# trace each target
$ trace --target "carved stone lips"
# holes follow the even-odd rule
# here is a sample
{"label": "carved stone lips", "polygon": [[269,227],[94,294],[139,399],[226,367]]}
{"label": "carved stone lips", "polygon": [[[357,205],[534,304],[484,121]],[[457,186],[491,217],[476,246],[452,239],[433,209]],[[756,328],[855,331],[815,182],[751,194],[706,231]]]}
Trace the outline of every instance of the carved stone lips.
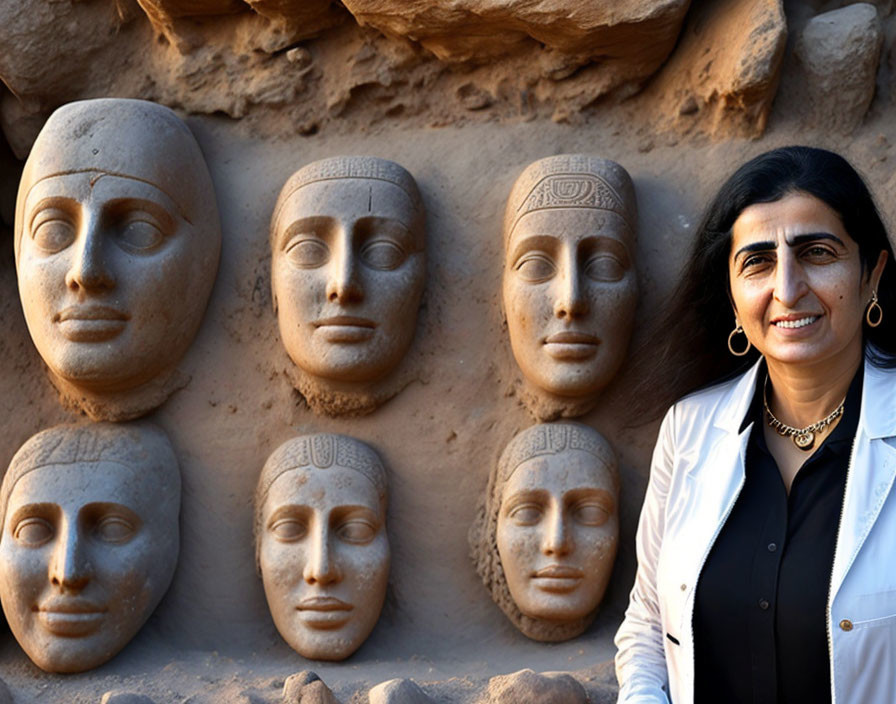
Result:
{"label": "carved stone lips", "polygon": [[99,628],[107,609],[92,602],[81,599],[61,599],[57,598],[32,609],[37,612],[38,618],[44,627],[55,635],[63,637],[78,637],[88,635]]}
{"label": "carved stone lips", "polygon": [[315,329],[321,333],[326,341],[332,343],[352,343],[366,341],[374,335],[376,325],[374,321],[361,317],[340,315],[331,317],[322,318],[313,322]]}
{"label": "carved stone lips", "polygon": [[535,572],[533,578],[538,589],[545,592],[562,594],[575,591],[584,578],[584,572],[579,568],[561,565],[550,565]]}
{"label": "carved stone lips", "polygon": [[321,596],[309,597],[302,600],[296,608],[300,611],[319,611],[323,612],[340,611],[349,611],[353,609],[353,606],[335,597]]}
{"label": "carved stone lips", "polygon": [[581,331],[567,330],[548,335],[543,342],[548,353],[557,360],[579,360],[589,358],[596,354],[601,340],[595,335]]}
{"label": "carved stone lips", "polygon": [[115,337],[123,330],[131,316],[113,307],[91,304],[80,304],[65,308],[54,316],[54,322],[58,323],[64,336],[72,341],[81,342],[92,342],[105,341]]}

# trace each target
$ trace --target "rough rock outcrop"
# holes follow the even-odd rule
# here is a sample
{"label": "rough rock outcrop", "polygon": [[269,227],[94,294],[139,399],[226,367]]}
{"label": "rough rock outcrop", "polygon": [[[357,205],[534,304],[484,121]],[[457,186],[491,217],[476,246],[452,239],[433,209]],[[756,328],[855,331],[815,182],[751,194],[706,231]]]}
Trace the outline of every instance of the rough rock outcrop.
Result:
{"label": "rough rock outcrop", "polygon": [[320,680],[316,673],[305,670],[290,676],[285,681],[282,694],[282,704],[340,704],[336,698],[324,682]]}
{"label": "rough rock outcrop", "polygon": [[787,36],[787,24],[781,0],[715,0],[696,5],[690,14],[678,47],[648,91],[648,96],[663,105],[656,113],[666,119],[671,116],[680,132],[688,132],[696,128],[717,137],[729,134],[757,137],[764,131],[773,99],[777,89]]}
{"label": "rough rock outcrop", "polygon": [[808,92],[817,124],[846,133],[850,132],[861,122],[874,96],[876,76],[883,38],[877,10],[871,3],[858,3],[816,16],[806,26],[795,45],[795,51],[806,73]]}
{"label": "rough rock outcrop", "polygon": [[418,42],[444,62],[482,60],[496,57],[518,48],[529,39],[561,52],[597,58],[603,61],[623,61],[639,67],[648,76],[664,60],[673,47],[690,0],[635,0],[623,3],[583,3],[576,0],[426,0],[345,0],[344,4],[360,24],[372,26],[388,35],[408,38]]}
{"label": "rough rock outcrop", "polygon": [[588,698],[583,686],[570,675],[561,673],[537,674],[528,668],[511,674],[491,678],[488,685],[486,698],[482,700],[484,704],[587,704]]}

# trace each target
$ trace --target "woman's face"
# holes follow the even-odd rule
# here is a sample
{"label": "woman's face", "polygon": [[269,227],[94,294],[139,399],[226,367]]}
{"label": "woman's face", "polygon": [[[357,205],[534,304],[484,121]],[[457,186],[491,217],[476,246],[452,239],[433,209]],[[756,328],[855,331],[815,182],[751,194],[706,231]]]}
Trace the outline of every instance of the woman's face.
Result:
{"label": "woman's face", "polygon": [[326,469],[307,467],[285,472],[272,483],[263,507],[259,559],[267,601],[276,626],[284,640],[305,658],[339,661],[349,656],[364,642],[376,623],[384,601],[389,572],[390,554],[383,512],[377,491],[371,481],[358,471],[335,465]]}
{"label": "woman's face", "polygon": [[520,611],[531,618],[559,622],[573,621],[587,616],[599,605],[611,575],[618,539],[618,521],[615,484],[611,470],[589,453],[577,449],[528,459],[516,468],[504,486],[497,526],[497,546],[510,593]]}
{"label": "woman's face", "polygon": [[838,214],[815,196],[797,192],[773,202],[755,204],[745,209],[734,223],[729,261],[730,294],[736,318],[752,345],[772,364],[820,365],[824,368],[857,362],[861,359],[863,318],[866,307],[880,279],[887,255],[882,252],[873,271],[863,273],[858,244],[847,233]]}

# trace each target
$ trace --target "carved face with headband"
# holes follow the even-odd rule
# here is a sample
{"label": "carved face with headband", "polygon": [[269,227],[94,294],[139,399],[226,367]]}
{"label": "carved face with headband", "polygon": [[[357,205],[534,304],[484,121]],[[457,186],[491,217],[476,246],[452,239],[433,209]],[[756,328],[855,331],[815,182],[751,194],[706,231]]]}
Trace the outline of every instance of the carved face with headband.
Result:
{"label": "carved face with headband", "polygon": [[344,435],[318,434],[293,438],[280,446],[268,459],[259,478],[255,503],[256,556],[268,604],[275,624],[284,641],[304,657],[323,660],[342,660],[359,648],[375,626],[385,598],[391,555],[385,527],[387,490],[385,469],[376,453],[368,445]]}
{"label": "carved face with headband", "polygon": [[485,501],[469,534],[476,569],[497,604],[520,631],[538,641],[558,641],[572,638],[584,631],[594,618],[612,573],[618,540],[618,478],[616,458],[606,439],[589,427],[573,423],[537,424],[518,434],[507,446],[490,478]]}
{"label": "carved face with headband", "polygon": [[[531,390],[558,403],[575,405],[592,398],[608,384],[624,360],[632,330],[638,289],[635,262],[636,201],[632,182],[626,171],[614,162],[584,155],[560,155],[539,160],[528,166],[515,183],[507,205],[504,222],[505,267],[503,277],[503,302],[513,354]],[[582,408],[562,415],[575,415],[588,409]]]}
{"label": "carved face with headband", "polygon": [[154,426],[143,423],[124,424],[96,423],[85,426],[57,426],[31,437],[14,456],[0,489],[0,528],[0,601],[14,637],[33,662],[46,671],[66,673],[86,671],[105,663],[125,647],[155,609],[171,582],[179,552],[180,477],[177,460],[165,434]]}
{"label": "carved face with headband", "polygon": [[16,207],[15,246],[19,288],[26,322],[35,345],[62,394],[96,419],[120,420],[140,416],[163,402],[178,385],[174,369],[197,333],[216,275],[222,241],[212,182],[197,143],[185,124],[168,108],[141,100],[101,99],[70,103],[55,111],[39,134],[24,169]]}
{"label": "carved face with headband", "polygon": [[397,366],[412,343],[425,275],[424,211],[414,178],[397,163],[373,157],[336,157],[311,163],[292,175],[281,191],[271,223],[273,297],[283,344],[290,358],[304,374],[328,384],[350,388],[382,379]]}

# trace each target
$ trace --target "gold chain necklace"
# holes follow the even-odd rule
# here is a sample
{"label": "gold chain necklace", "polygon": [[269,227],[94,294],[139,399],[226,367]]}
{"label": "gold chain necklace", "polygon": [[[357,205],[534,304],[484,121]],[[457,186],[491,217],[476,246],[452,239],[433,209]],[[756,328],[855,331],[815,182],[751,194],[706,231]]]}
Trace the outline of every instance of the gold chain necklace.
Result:
{"label": "gold chain necklace", "polygon": [[790,436],[794,444],[801,450],[806,451],[811,450],[815,442],[815,433],[823,429],[832,423],[843,414],[846,396],[840,403],[828,416],[802,429],[786,425],[775,417],[770,408],[767,401],[767,385],[768,377],[766,377],[763,388],[763,401],[767,424],[781,436]]}

